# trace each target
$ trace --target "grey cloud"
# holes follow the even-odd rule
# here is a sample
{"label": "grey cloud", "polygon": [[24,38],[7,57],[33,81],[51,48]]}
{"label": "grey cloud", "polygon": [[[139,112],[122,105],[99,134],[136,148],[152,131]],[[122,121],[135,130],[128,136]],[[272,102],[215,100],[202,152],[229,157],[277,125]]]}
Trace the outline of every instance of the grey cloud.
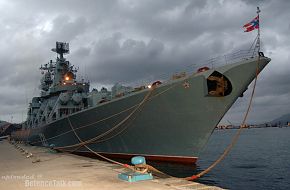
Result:
{"label": "grey cloud", "polygon": [[[192,72],[204,64],[203,60],[241,49],[248,49],[257,32],[243,33],[242,26],[254,17],[257,4],[261,9],[261,24],[262,46],[265,53],[273,58],[270,64],[261,75],[258,83],[256,95],[257,100],[254,104],[250,121],[260,121],[290,112],[290,102],[285,98],[289,93],[289,74],[290,70],[288,54],[289,50],[289,12],[290,4],[287,0],[281,1],[268,0],[262,1],[250,1],[246,0],[232,1],[228,0],[222,1],[185,0],[181,1],[171,0],[149,1],[117,0],[100,1],[88,0],[81,1],[77,0],[57,0],[45,1],[31,0],[23,1],[19,0],[11,1],[6,0],[0,8],[1,13],[0,24],[0,54],[1,60],[0,81],[6,84],[0,86],[0,96],[0,114],[9,119],[11,113],[20,121],[21,111],[26,109],[26,98],[37,95],[40,76],[38,67],[56,56],[49,50],[55,46],[55,41],[69,41],[71,46],[71,54],[67,56],[71,63],[80,68],[79,74],[89,80],[93,86],[105,85],[109,86],[117,82],[129,84],[144,83],[160,79],[165,79],[175,72],[181,70],[188,70]],[[239,99],[226,117],[234,121],[239,121],[247,103],[250,89],[249,89],[243,98]],[[273,114],[272,107],[277,111]]]}
{"label": "grey cloud", "polygon": [[125,81],[130,82],[139,78],[144,78],[149,73],[151,75],[157,74],[160,70],[160,66],[159,62],[161,62],[160,57],[164,50],[164,46],[160,41],[152,40],[147,43],[138,40],[126,39],[122,44],[119,40],[119,38],[114,35],[113,37],[100,41],[95,45],[94,50],[94,54],[91,54],[92,60],[90,60],[89,69],[87,70],[92,71],[89,75],[92,81],[105,81],[105,83],[113,83],[117,81]]}
{"label": "grey cloud", "polygon": [[81,34],[84,33],[88,25],[86,18],[82,17],[78,17],[75,19],[73,19],[73,20],[66,15],[62,15],[60,16],[59,16],[53,20],[53,27],[52,31],[47,34],[46,34],[52,41],[56,41],[57,39],[61,39],[65,41],[71,41]]}

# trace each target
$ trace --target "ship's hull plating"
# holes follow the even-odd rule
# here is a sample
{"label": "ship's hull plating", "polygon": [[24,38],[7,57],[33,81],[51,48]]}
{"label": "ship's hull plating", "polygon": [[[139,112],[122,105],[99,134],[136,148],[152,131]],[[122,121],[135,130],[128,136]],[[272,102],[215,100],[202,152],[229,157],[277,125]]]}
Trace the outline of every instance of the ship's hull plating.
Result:
{"label": "ship's hull plating", "polygon": [[[237,99],[247,88],[256,75],[257,61],[258,57],[238,63],[224,66],[216,69],[203,72],[165,84],[149,92],[151,90],[146,90],[121,98],[100,105],[74,114],[39,128],[35,128],[25,131],[14,133],[13,138],[28,141],[32,144],[41,146],[44,144],[53,146],[63,151],[73,151],[77,153],[86,154],[91,152],[84,147],[74,147],[60,148],[80,143],[72,129],[73,128],[82,141],[85,141],[97,137],[95,141],[87,145],[93,150],[108,156],[123,157],[135,155],[144,155],[154,160],[159,160],[195,162],[202,148],[206,143],[212,132],[227,111]],[[217,71],[227,77],[231,83],[232,87],[232,91],[229,95],[222,97],[213,97],[208,95],[208,90],[206,79],[213,71]],[[266,66],[270,59],[261,57],[259,64],[260,71]],[[145,99],[147,100],[136,110],[134,109]],[[116,126],[119,126],[107,133],[106,132]],[[124,119],[132,113],[133,113],[128,119]],[[117,125],[125,121],[121,126]]]}

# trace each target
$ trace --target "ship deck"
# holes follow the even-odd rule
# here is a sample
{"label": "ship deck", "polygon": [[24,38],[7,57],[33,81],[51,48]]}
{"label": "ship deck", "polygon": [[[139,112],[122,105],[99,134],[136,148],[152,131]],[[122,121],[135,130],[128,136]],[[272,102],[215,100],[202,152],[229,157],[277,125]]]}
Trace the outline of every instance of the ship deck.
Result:
{"label": "ship deck", "polygon": [[119,180],[117,175],[125,171],[122,167],[106,162],[95,159],[69,154],[52,152],[48,149],[41,147],[30,146],[22,144],[16,144],[29,153],[33,153],[32,157],[26,158],[27,154],[25,154],[7,141],[5,140],[0,141],[0,151],[1,155],[0,160],[0,182],[0,189],[9,189],[13,190],[30,189],[81,189],[85,190],[90,189],[100,189],[104,190],[121,189],[141,190],[150,189],[160,190],[193,189],[204,189],[219,190],[223,188],[213,186],[209,186],[195,182],[190,182],[179,178],[167,177],[158,177],[154,176],[154,180],[131,183]]}

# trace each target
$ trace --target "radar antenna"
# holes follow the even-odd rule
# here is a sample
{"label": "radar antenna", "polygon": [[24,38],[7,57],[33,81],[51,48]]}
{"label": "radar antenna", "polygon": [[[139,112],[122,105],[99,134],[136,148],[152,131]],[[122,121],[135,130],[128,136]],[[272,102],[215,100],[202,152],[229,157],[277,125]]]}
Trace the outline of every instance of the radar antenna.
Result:
{"label": "radar antenna", "polygon": [[65,54],[69,54],[69,43],[61,42],[56,42],[56,48],[53,48],[52,51],[58,53],[60,55],[60,59],[63,59],[63,55]]}

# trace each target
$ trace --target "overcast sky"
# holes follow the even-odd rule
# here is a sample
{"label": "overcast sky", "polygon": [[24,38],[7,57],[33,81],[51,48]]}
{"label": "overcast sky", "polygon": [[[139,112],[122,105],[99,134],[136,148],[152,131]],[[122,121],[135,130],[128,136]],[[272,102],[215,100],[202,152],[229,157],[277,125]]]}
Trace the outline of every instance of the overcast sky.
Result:
{"label": "overcast sky", "polygon": [[[260,17],[262,48],[266,56],[271,57],[272,61],[260,76],[252,110],[248,122],[258,122],[269,121],[290,112],[290,63],[289,59],[290,45],[290,0],[266,0],[262,1],[240,0],[117,0],[17,0],[0,0],[0,66],[0,120],[4,120],[18,122],[25,120],[28,104],[32,96],[39,96],[40,65],[46,63],[51,59],[55,59],[55,54],[49,50],[55,46],[55,41],[65,41],[70,43],[71,54],[67,56],[71,63],[80,68],[78,74],[91,82],[91,87],[110,86],[116,82],[133,85],[149,82],[177,71],[192,67],[192,71],[201,65],[200,61],[241,49],[249,48],[256,36],[256,31],[248,33],[243,32],[242,26],[256,16],[256,7],[259,6],[261,10]],[[224,119],[236,124],[241,121],[247,105],[250,87],[244,97],[239,99],[230,110]]]}

